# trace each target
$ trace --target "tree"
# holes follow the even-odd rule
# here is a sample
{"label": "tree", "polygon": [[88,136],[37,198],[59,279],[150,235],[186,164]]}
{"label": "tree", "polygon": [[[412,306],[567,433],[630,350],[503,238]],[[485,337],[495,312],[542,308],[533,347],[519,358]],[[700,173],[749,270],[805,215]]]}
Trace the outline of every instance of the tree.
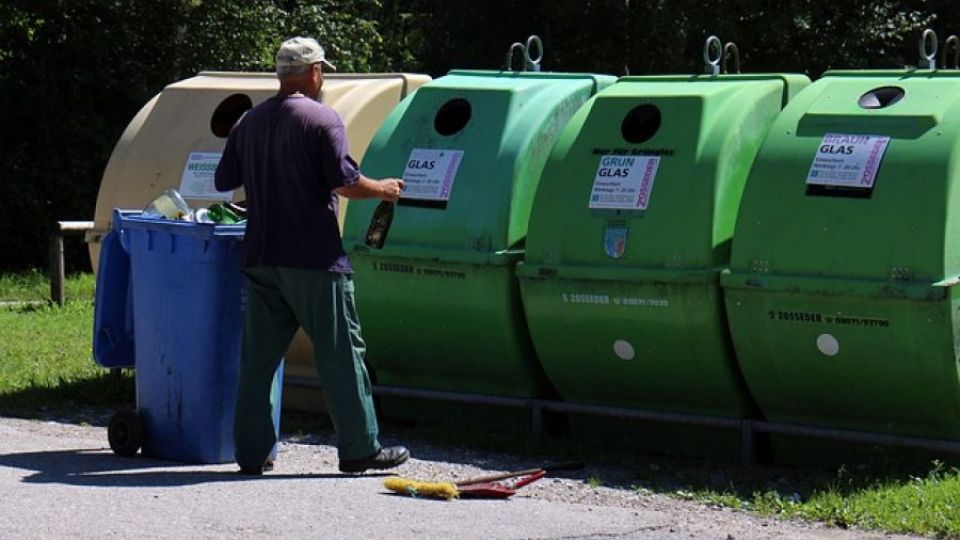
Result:
{"label": "tree", "polygon": [[[536,33],[544,40],[544,70],[620,74],[702,73],[702,47],[710,34],[738,43],[744,72],[801,72],[817,78],[827,69],[897,68],[918,63],[917,41],[926,25],[935,27],[943,45],[949,32],[960,32],[960,17],[951,0],[878,0],[869,3],[828,0],[785,0],[775,3],[744,0],[284,0],[6,0],[0,4],[0,197],[0,269],[45,265],[47,229],[54,220],[91,218],[102,171],[122,130],[140,107],[167,84],[206,70],[263,70],[273,68],[273,53],[283,38],[299,34],[318,37],[341,72],[409,71],[441,76],[453,68],[502,69],[509,45]],[[76,263],[86,260],[81,249],[75,246],[71,259]]]}
{"label": "tree", "polygon": [[143,103],[145,97],[170,80],[172,57],[167,53],[174,44],[175,24],[186,5],[179,0],[142,0],[126,2],[121,10],[116,3],[103,0],[21,1],[0,4],[0,43],[4,44],[0,65],[0,127],[0,200],[4,200],[4,210],[0,217],[0,269],[42,265],[46,257],[46,238],[51,224],[58,219],[82,219],[91,217],[100,176],[120,130]]}
{"label": "tree", "polygon": [[[274,52],[284,37],[301,34],[319,36],[342,71],[370,71],[375,50],[384,46],[373,21],[365,18],[379,9],[378,0],[244,0],[11,0],[0,4],[0,153],[0,197],[5,207],[0,216],[0,270],[45,265],[47,253],[46,239],[52,223],[60,219],[91,219],[102,172],[119,135],[140,107],[167,84],[191,76],[204,69],[257,70],[272,68]],[[72,244],[69,260],[86,267],[84,249]]]}

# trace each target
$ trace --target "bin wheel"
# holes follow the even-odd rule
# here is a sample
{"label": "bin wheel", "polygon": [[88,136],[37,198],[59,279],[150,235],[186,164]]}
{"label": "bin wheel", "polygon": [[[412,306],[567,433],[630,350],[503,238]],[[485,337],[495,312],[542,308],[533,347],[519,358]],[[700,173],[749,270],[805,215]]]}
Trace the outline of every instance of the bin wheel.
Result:
{"label": "bin wheel", "polygon": [[143,427],[140,418],[136,411],[127,410],[116,412],[112,417],[108,426],[108,438],[111,449],[117,455],[127,457],[131,457],[135,455],[141,447],[143,440]]}

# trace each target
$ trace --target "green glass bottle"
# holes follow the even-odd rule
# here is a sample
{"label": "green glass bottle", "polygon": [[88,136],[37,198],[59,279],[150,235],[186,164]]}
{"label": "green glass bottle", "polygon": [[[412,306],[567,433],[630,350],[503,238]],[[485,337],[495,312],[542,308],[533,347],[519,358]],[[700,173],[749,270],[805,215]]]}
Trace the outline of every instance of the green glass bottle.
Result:
{"label": "green glass bottle", "polygon": [[243,220],[239,216],[223,203],[217,203],[208,207],[208,217],[216,224],[235,224]]}
{"label": "green glass bottle", "polygon": [[247,214],[246,201],[240,201],[236,203],[228,202],[223,203],[225,207],[232,211],[241,221],[247,219]]}
{"label": "green glass bottle", "polygon": [[381,249],[385,243],[394,214],[395,203],[387,201],[382,201],[374,211],[365,239],[365,243],[369,246],[376,249]]}

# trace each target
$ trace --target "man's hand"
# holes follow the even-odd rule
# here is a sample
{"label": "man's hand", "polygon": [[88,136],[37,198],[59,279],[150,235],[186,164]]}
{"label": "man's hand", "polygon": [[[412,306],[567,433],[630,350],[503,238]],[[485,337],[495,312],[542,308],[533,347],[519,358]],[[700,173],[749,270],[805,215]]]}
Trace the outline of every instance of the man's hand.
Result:
{"label": "man's hand", "polygon": [[391,202],[395,202],[400,198],[401,192],[404,186],[404,180],[397,178],[389,178],[378,181],[382,191],[381,199]]}

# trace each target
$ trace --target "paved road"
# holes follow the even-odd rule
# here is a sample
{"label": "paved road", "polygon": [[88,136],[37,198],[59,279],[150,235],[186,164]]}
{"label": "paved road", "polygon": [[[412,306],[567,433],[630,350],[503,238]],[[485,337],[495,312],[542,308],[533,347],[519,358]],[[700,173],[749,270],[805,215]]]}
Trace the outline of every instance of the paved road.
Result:
{"label": "paved road", "polygon": [[[474,500],[434,501],[387,494],[381,486],[382,476],[342,476],[336,472],[335,451],[328,445],[284,442],[276,472],[259,478],[240,477],[232,465],[199,466],[178,464],[140,457],[129,459],[114,457],[106,446],[104,428],[0,418],[0,538],[280,538],[519,539],[652,538],[661,539],[740,538],[907,538],[828,529],[761,519],[744,513],[712,509],[696,504],[656,496],[627,507],[553,501],[518,495],[506,501]],[[444,465],[412,460],[399,471],[408,476]]]}

